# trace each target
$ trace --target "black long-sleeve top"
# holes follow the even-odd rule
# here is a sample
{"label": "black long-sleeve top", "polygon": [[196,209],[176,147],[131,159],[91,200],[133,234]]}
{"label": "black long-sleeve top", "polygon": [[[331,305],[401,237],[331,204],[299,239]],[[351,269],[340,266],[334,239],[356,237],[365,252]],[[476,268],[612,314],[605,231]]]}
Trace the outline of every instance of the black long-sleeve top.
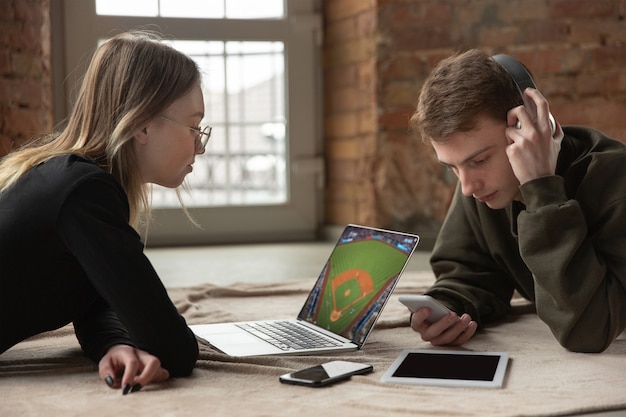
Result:
{"label": "black long-sleeve top", "polygon": [[31,169],[12,187],[0,195],[0,353],[28,337],[73,323],[78,340],[86,354],[97,362],[114,343],[131,345],[157,356],[172,376],[186,376],[192,371],[198,356],[197,341],[170,299],[156,272],[143,252],[143,245],[139,236],[129,224],[129,208],[127,196],[115,178],[88,160],[71,155],[54,158]]}

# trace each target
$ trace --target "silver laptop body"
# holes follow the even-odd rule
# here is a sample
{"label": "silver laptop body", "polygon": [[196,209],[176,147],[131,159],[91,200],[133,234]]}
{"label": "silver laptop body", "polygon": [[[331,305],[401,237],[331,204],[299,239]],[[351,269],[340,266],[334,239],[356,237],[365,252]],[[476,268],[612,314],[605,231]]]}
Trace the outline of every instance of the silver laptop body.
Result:
{"label": "silver laptop body", "polygon": [[[296,318],[265,320],[243,322],[202,324],[189,326],[194,333],[218,350],[232,356],[245,356],[299,354],[345,351],[361,349],[368,337],[416,247],[419,242],[418,235],[350,224],[343,231],[299,313]],[[299,332],[308,332],[309,336],[301,336]]]}

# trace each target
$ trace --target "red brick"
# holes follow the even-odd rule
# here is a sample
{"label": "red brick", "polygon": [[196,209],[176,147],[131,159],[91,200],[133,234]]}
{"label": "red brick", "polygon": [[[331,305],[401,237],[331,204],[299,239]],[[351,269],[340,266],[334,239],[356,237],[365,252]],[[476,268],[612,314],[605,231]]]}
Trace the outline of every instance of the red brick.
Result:
{"label": "red brick", "polygon": [[348,86],[354,86],[357,81],[357,70],[356,65],[349,64],[351,65],[335,66],[324,71],[324,90],[330,91],[334,89],[341,88]]}
{"label": "red brick", "polygon": [[593,49],[588,52],[589,60],[588,65],[585,69],[590,71],[601,70],[609,68],[626,68],[626,44],[613,46],[607,46]]}
{"label": "red brick", "polygon": [[357,112],[357,133],[360,135],[369,134],[373,134],[378,131],[377,110],[376,103],[370,103],[372,105],[364,107]]}
{"label": "red brick", "polygon": [[0,135],[0,157],[4,156],[5,155],[11,151],[14,146],[14,142],[13,139],[5,135],[1,134]]}
{"label": "red brick", "polygon": [[601,95],[608,95],[619,92],[626,93],[626,76],[616,71],[609,72],[593,72],[580,74],[576,77],[575,84],[575,90],[578,95],[591,97]]}
{"label": "red brick", "polygon": [[382,89],[381,105],[385,108],[410,107],[416,104],[419,90],[414,81],[399,81],[397,82],[391,82],[386,84]]}
{"label": "red brick", "polygon": [[618,45],[626,42],[626,23],[622,20],[614,19],[576,19],[571,22],[571,32],[568,41],[572,43],[581,44],[590,43],[600,45]]}
{"label": "red brick", "polygon": [[569,23],[563,20],[551,21],[549,20],[545,21],[533,21],[521,24],[516,39],[516,44],[528,44],[564,42],[568,39],[570,30]]}
{"label": "red brick", "polygon": [[47,0],[27,1],[19,0],[14,2],[15,12],[14,18],[18,21],[20,21],[32,26],[41,28],[42,24],[44,20],[43,13],[47,13],[49,7],[49,3]]}
{"label": "red brick", "polygon": [[610,101],[602,97],[595,97],[582,100],[570,101],[556,100],[551,103],[552,107],[559,116],[559,122],[563,124],[572,124],[592,126],[601,129],[623,125],[624,114],[626,114],[626,100],[617,101],[615,100]]}
{"label": "red brick", "polygon": [[344,113],[340,113],[329,115],[325,118],[325,136],[332,138],[346,138],[357,135],[358,131],[358,125],[357,114],[353,112],[348,112]]}
{"label": "red brick", "polygon": [[550,10],[550,17],[561,19],[566,18],[579,18],[606,17],[614,16],[618,12],[619,8],[618,4],[613,0],[556,0],[551,3]]}
{"label": "red brick", "polygon": [[356,40],[331,46],[324,51],[324,58],[327,62],[331,62],[335,65],[343,66],[344,65],[358,63],[374,56],[376,51],[376,45],[373,40],[363,39],[356,39]]}
{"label": "red brick", "polygon": [[329,22],[326,26],[324,38],[327,45],[334,45],[358,38],[356,20],[357,19],[351,18],[337,21]]}
{"label": "red brick", "polygon": [[378,63],[378,76],[382,82],[388,81],[407,80],[415,82],[418,79],[425,78],[429,71],[427,64],[422,56],[416,55],[412,53],[400,53],[384,61]]}
{"label": "red brick", "polygon": [[0,103],[14,107],[41,108],[42,107],[42,99],[46,91],[42,87],[41,82],[34,80],[6,79],[0,78]]}
{"label": "red brick", "polygon": [[1,22],[0,39],[0,44],[3,48],[7,48],[11,50],[19,50],[24,49],[22,35],[23,31],[22,26],[19,22],[12,21],[8,22],[6,21]]}
{"label": "red brick", "polygon": [[355,16],[359,14],[376,8],[376,0],[333,0],[324,2],[324,11],[326,19],[329,21],[339,20]]}
{"label": "red brick", "polygon": [[361,109],[364,106],[374,101],[372,94],[365,90],[351,86],[351,87],[329,91],[326,96],[325,103],[326,103],[325,107],[327,111],[334,112],[338,112]]}
{"label": "red brick", "polygon": [[366,37],[377,36],[378,22],[377,15],[374,10],[369,10],[360,14],[355,17],[356,31],[358,36]]}
{"label": "red brick", "polygon": [[[512,22],[517,23],[540,20],[545,20],[549,13],[548,2],[544,0],[502,1],[497,0],[491,3],[496,7],[496,19],[507,24]],[[480,11],[480,7],[475,8]]]}
{"label": "red brick", "polygon": [[2,26],[5,21],[11,21],[15,19],[15,13],[14,8],[13,1],[9,0],[0,1],[0,26]]}
{"label": "red brick", "polygon": [[458,46],[458,42],[453,36],[451,28],[446,26],[421,26],[417,27],[402,28],[398,27],[389,28],[390,33],[389,36],[388,50],[395,52],[408,51],[412,52],[422,49],[434,49]]}
{"label": "red brick", "polygon": [[363,142],[362,138],[358,137],[354,137],[350,139],[332,141],[326,148],[326,155],[330,158],[335,160],[339,159],[343,159],[360,158],[363,150]]}
{"label": "red brick", "polygon": [[344,181],[357,181],[359,178],[356,173],[356,169],[357,161],[354,159],[328,159],[327,170],[329,177],[333,178],[333,180],[341,182]]}
{"label": "red brick", "polygon": [[408,120],[415,109],[409,108],[403,108],[405,109],[393,110],[385,110],[384,108],[379,116],[379,125],[382,130],[390,129],[395,130],[408,128]]}
{"label": "red brick", "polygon": [[325,154],[328,160],[355,160],[355,161],[374,156],[376,155],[376,150],[378,142],[378,136],[374,133],[366,133],[364,134],[356,135],[349,138],[340,138],[326,141],[325,146]]}
{"label": "red brick", "polygon": [[14,138],[22,138],[29,139],[34,136],[41,134],[50,130],[51,127],[49,115],[38,109],[12,108],[7,111],[7,117],[10,122],[5,126],[4,133],[8,136]]}
{"label": "red brick", "polygon": [[11,51],[7,48],[0,48],[0,76],[8,75],[12,73],[12,66]]}
{"label": "red brick", "polygon": [[479,29],[477,41],[481,45],[488,45],[497,47],[501,47],[517,43],[518,37],[519,39],[520,27],[516,25],[511,26],[489,26]]}
{"label": "red brick", "polygon": [[357,84],[361,89],[369,91],[373,93],[375,91],[377,83],[376,60],[372,58],[360,62],[356,64],[356,80]]}
{"label": "red brick", "polygon": [[[423,145],[408,132],[408,119],[413,112],[418,91],[427,75],[438,62],[458,50],[479,46],[489,53],[503,52],[513,54],[530,68],[540,89],[549,100],[552,111],[560,122],[591,125],[626,141],[626,39],[626,0],[491,0],[469,1],[437,0],[377,0],[376,21],[369,10],[352,13],[357,6],[346,0],[332,6],[342,17],[326,17],[328,21],[345,21],[356,18],[358,36],[371,40],[365,49],[362,45],[351,52],[341,49],[328,52],[333,45],[325,45],[326,94],[334,97],[332,88],[349,85],[357,91],[367,91],[373,101],[371,110],[358,111],[349,119],[333,101],[326,106],[326,146],[340,146],[336,140],[360,140],[359,131],[376,116],[376,123],[370,124],[365,155],[359,146],[341,146],[342,163],[329,159],[328,182],[333,191],[329,193],[335,199],[341,195],[349,199],[326,210],[329,223],[350,218],[365,219],[375,225],[416,224],[435,230],[444,218],[456,180],[441,169],[429,145]],[[367,205],[357,200],[367,197]],[[329,132],[343,134],[329,137]],[[347,186],[351,191],[340,192]]]}
{"label": "red brick", "polygon": [[330,224],[350,224],[350,223],[367,224],[361,221],[357,216],[357,202],[342,202],[338,203],[330,201],[326,203],[325,212],[325,218],[330,219]]}
{"label": "red brick", "polygon": [[18,77],[29,78],[35,78],[42,79],[44,67],[41,54],[22,52],[12,54],[12,74]]}

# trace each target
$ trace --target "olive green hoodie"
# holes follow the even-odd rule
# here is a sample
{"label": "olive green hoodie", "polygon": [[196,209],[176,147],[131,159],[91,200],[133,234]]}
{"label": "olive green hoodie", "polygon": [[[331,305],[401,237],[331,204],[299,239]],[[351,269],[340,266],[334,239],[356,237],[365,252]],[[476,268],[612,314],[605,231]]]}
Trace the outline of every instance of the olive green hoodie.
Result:
{"label": "olive green hoodie", "polygon": [[584,127],[571,126],[563,128],[565,134],[560,152],[555,176],[541,177],[520,186],[524,204],[515,201],[506,209],[494,210],[470,197],[465,197],[458,186],[434,248],[431,263],[438,281],[426,292],[459,313],[467,312],[481,325],[507,315],[514,289],[535,303],[538,316],[548,325],[559,342],[569,350],[583,352],[599,352],[605,350],[626,326],[626,145],[607,137],[597,130]]}

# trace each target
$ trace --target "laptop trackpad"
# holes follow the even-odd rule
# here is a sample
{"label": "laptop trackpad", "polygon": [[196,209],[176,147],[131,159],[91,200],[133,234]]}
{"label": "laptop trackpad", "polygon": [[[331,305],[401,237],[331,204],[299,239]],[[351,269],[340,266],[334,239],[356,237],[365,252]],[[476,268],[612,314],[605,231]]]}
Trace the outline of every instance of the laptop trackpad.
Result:
{"label": "laptop trackpad", "polygon": [[241,331],[240,333],[231,333],[213,334],[206,338],[208,342],[221,351],[231,356],[251,356],[269,354],[273,354],[281,352],[279,349],[265,342],[250,334]]}
{"label": "laptop trackpad", "polygon": [[218,346],[232,345],[243,344],[255,344],[264,343],[254,336],[244,332],[237,333],[214,334],[207,337],[208,341]]}

